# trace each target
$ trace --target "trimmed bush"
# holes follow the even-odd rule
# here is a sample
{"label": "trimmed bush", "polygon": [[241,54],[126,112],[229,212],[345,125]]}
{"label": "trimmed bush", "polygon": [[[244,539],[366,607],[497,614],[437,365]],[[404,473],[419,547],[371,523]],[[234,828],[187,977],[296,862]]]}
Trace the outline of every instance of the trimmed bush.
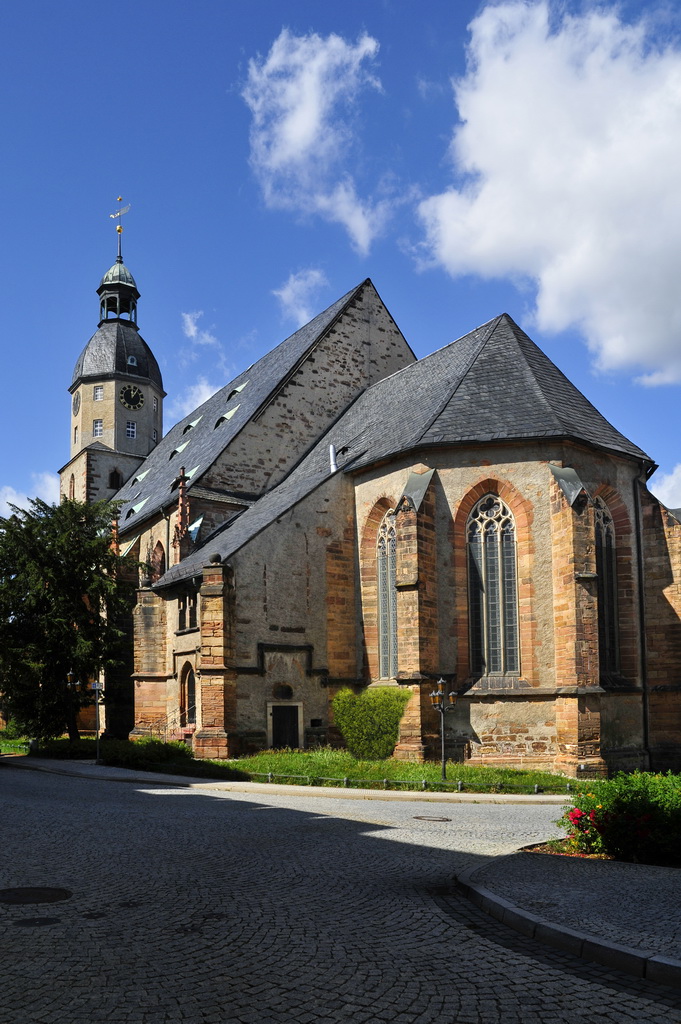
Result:
{"label": "trimmed bush", "polygon": [[412,691],[392,687],[368,688],[358,695],[348,688],[340,690],[333,700],[334,719],[350,752],[359,760],[381,760],[390,756],[397,742],[400,721]]}
{"label": "trimmed bush", "polygon": [[575,851],[587,854],[604,854],[621,860],[662,865],[681,865],[681,776],[672,773],[658,774],[636,772],[631,774],[620,773],[610,780],[596,781],[589,784],[589,789],[576,795],[573,807],[568,809],[558,823],[567,830],[570,844]]}
{"label": "trimmed bush", "polygon": [[[126,767],[135,767],[142,768],[146,765],[151,764],[186,762],[191,760],[192,752],[184,743],[178,742],[165,743],[159,740],[149,739],[134,742],[123,740],[105,740],[100,742],[100,757],[105,764]],[[74,742],[64,739],[43,742],[39,749],[39,756],[60,759],[93,759],[96,755],[96,740],[87,738]]]}

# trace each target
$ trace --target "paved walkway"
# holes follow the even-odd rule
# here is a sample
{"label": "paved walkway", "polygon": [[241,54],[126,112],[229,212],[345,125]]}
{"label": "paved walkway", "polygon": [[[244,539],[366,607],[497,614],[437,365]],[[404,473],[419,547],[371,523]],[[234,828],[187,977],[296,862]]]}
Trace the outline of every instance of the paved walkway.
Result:
{"label": "paved walkway", "polygon": [[[612,1024],[640,1021],[681,1024],[681,991],[663,985],[681,985],[679,875],[675,870],[513,852],[550,836],[560,809],[542,797],[528,797],[529,804],[473,802],[464,795],[337,792],[241,783],[207,783],[86,764],[0,757],[0,791],[6,794],[0,887],[57,883],[77,891],[72,902],[42,907],[0,907],[7,944],[2,967],[3,1002],[10,1024],[69,1022],[248,1024],[330,1021],[467,1022],[471,1024]],[[8,967],[19,948],[24,950],[17,969]],[[2,771],[3,765],[35,769],[39,771]]]}

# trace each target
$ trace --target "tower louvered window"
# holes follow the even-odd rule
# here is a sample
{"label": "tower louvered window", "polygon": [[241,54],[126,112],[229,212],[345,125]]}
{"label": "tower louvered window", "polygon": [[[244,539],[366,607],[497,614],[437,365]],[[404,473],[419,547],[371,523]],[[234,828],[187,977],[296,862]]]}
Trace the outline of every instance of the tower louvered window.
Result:
{"label": "tower louvered window", "polygon": [[379,674],[381,678],[393,678],[397,672],[397,607],[395,582],[396,578],[396,535],[394,510],[390,510],[386,514],[379,528],[377,542],[378,623],[379,645]]}
{"label": "tower louvered window", "polygon": [[617,599],[617,583],[615,533],[612,516],[606,504],[599,498],[594,498],[594,505],[597,584],[599,651],[599,662],[601,675],[610,675],[619,673],[619,657]]}
{"label": "tower louvered window", "polygon": [[519,673],[519,650],[515,524],[509,508],[495,495],[489,494],[478,501],[471,512],[467,524],[471,669],[474,674],[478,675]]}

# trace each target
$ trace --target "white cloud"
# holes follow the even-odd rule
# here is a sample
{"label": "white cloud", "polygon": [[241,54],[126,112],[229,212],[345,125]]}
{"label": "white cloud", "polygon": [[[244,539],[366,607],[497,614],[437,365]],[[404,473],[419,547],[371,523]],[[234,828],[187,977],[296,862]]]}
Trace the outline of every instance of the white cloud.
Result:
{"label": "white cloud", "polygon": [[390,200],[360,199],[354,180],[344,168],[355,142],[350,123],[341,116],[349,112],[362,89],[369,87],[380,89],[380,82],[366,68],[378,52],[378,41],[365,34],[353,45],[334,33],[324,38],[314,33],[297,37],[284,28],[265,58],[260,57],[249,60],[248,80],[242,94],[253,116],[251,132],[251,164],[260,182],[266,203],[271,207],[316,214],[344,226],[358,251],[365,254],[390,214]]}
{"label": "white cloud", "polygon": [[661,502],[669,508],[681,508],[681,463],[678,463],[670,473],[664,474],[658,479],[654,478],[650,483],[650,489]]}
{"label": "white cloud", "polygon": [[184,335],[198,345],[211,346],[219,346],[219,341],[210,331],[199,329],[198,324],[199,319],[204,315],[202,310],[188,313],[183,312],[181,313]]}
{"label": "white cloud", "polygon": [[56,504],[59,500],[59,478],[56,474],[49,472],[31,473],[31,478],[33,486],[33,494],[29,495],[18,491],[10,485],[0,486],[0,517],[7,517],[12,514],[12,509],[8,506],[13,505],[27,510],[30,496],[40,498],[49,504]]}
{"label": "white cloud", "polygon": [[577,326],[585,336],[601,369],[639,366],[650,372],[640,379],[648,385],[681,381],[681,296],[678,253],[681,234],[681,191],[678,180],[681,157],[681,51],[677,45],[655,46],[647,22],[625,25],[614,8],[601,6],[581,16],[563,15],[563,6],[515,1],[486,7],[472,23],[468,73],[453,85],[460,122],[455,128],[451,148],[456,184],[420,203],[419,211],[426,230],[425,254],[454,276],[469,273],[533,283],[536,287],[535,321],[547,333]]}
{"label": "white cloud", "polygon": [[284,316],[296,322],[297,326],[301,326],[308,322],[315,314],[311,307],[311,300],[321,287],[329,284],[324,272],[315,268],[309,268],[291,274],[286,282],[278,289],[274,289],[273,294],[280,300]]}
{"label": "white cloud", "polygon": [[213,385],[203,376],[199,376],[195,384],[188,387],[172,404],[169,409],[170,416],[180,419],[188,415],[196,409],[215,393],[222,385]]}

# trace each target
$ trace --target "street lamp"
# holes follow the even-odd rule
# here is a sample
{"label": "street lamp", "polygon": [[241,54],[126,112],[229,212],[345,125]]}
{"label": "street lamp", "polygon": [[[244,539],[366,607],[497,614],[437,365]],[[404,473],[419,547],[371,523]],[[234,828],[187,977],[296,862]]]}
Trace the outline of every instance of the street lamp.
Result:
{"label": "street lamp", "polygon": [[[446,781],[445,735],[445,716],[447,712],[455,709],[457,695],[453,690],[445,695],[445,682],[444,678],[440,678],[436,684],[437,688],[430,694],[430,698],[433,708],[440,713],[441,749],[442,781]],[[447,696],[447,702],[444,701]]]}
{"label": "street lamp", "polygon": [[[92,684],[92,688],[95,693],[96,733],[96,764],[102,763],[100,757],[100,704],[102,697],[102,692],[104,688],[104,684],[101,680],[95,679]],[[71,668],[66,674],[67,686],[70,690],[74,690],[82,685]]]}

